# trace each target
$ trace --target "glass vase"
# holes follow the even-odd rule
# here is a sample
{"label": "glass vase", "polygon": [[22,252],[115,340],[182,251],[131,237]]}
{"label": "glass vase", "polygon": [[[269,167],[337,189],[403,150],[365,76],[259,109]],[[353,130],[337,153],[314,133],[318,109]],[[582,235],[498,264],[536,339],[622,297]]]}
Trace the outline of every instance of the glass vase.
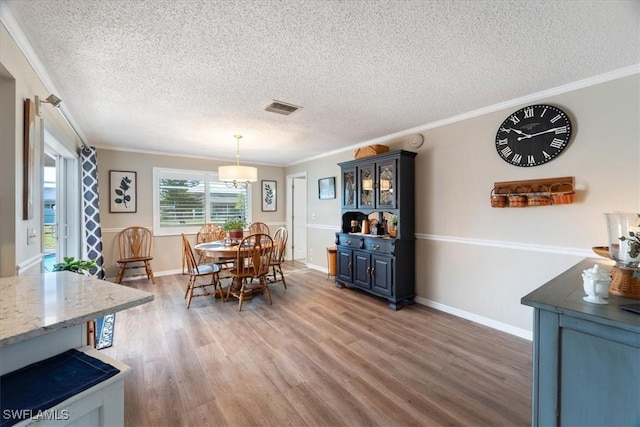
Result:
{"label": "glass vase", "polygon": [[640,265],[640,213],[636,213],[616,212],[617,213],[604,213],[607,223],[609,243],[609,250],[611,258],[615,260],[617,267],[627,269],[638,269]]}

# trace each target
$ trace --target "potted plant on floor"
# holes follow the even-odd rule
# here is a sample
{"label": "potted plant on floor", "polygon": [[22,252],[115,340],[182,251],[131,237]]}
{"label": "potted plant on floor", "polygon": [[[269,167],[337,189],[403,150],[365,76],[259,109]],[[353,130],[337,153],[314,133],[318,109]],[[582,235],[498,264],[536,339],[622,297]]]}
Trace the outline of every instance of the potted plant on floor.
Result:
{"label": "potted plant on floor", "polygon": [[238,240],[243,238],[244,230],[246,226],[246,221],[241,218],[233,218],[226,221],[223,226],[224,230],[227,232],[230,239],[236,239]]}

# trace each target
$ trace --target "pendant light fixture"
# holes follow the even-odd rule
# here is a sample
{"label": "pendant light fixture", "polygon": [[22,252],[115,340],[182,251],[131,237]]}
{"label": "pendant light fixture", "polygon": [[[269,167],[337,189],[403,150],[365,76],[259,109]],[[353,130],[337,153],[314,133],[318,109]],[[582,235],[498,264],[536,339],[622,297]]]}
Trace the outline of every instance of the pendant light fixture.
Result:
{"label": "pendant light fixture", "polygon": [[257,168],[245,166],[240,166],[239,142],[243,135],[234,135],[236,139],[237,143],[236,165],[220,166],[218,169],[218,177],[219,181],[225,182],[228,187],[248,187],[253,182],[257,181]]}

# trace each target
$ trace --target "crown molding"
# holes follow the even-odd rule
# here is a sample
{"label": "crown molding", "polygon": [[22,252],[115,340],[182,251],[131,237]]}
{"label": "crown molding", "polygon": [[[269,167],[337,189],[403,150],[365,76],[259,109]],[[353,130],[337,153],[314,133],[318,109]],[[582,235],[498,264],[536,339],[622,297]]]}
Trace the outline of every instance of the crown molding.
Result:
{"label": "crown molding", "polygon": [[[15,42],[38,77],[49,93],[53,93],[59,95],[64,100],[64,96],[56,86],[27,38],[5,2],[0,1],[0,21],[5,27]],[[84,141],[86,140],[85,136],[78,128],[75,124],[75,120],[63,102],[58,108],[63,118],[80,140],[83,145],[86,145]]]}
{"label": "crown molding", "polygon": [[335,150],[286,165],[291,166],[315,160],[348,151],[374,144],[380,144],[405,137],[428,130],[444,126],[484,115],[505,109],[510,109],[522,105],[530,103],[534,103],[544,99],[577,90],[636,74],[640,74],[640,64],[633,64],[633,65],[559,86],[521,97],[502,102],[433,122],[356,144],[349,147]]}

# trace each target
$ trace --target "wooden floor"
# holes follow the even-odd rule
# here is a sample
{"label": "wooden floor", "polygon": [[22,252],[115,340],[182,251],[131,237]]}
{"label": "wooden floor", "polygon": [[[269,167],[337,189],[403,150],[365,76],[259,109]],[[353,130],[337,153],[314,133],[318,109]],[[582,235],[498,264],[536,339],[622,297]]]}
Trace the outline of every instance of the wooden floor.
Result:
{"label": "wooden floor", "polygon": [[391,311],[383,300],[349,289],[339,289],[324,274],[293,263],[284,263],[288,287],[285,291],[281,283],[271,284],[273,305],[268,304],[264,295],[244,303],[242,312],[237,312],[237,301],[222,302],[211,297],[194,298],[190,309],[186,310],[184,298],[186,275],[156,277],[156,286],[145,280],[123,283],[155,294],[154,302],[117,313],[114,346],[102,351],[134,368],[125,385],[125,426],[344,426],[522,426],[530,424],[531,386],[531,342],[416,304],[397,311]]}

